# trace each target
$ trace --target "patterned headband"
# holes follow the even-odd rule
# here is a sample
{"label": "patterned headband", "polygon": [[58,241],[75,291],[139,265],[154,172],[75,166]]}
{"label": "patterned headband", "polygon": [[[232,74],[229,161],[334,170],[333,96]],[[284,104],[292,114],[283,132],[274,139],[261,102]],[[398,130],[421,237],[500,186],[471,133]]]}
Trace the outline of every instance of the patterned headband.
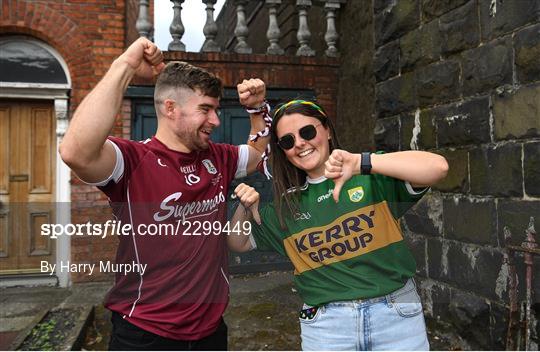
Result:
{"label": "patterned headband", "polygon": [[316,104],[310,101],[300,100],[292,100],[284,104],[275,111],[274,116],[278,114],[281,110],[286,110],[289,106],[297,104],[302,104],[311,106],[321,113],[323,116],[327,117],[327,116],[324,112],[321,107],[320,107]]}

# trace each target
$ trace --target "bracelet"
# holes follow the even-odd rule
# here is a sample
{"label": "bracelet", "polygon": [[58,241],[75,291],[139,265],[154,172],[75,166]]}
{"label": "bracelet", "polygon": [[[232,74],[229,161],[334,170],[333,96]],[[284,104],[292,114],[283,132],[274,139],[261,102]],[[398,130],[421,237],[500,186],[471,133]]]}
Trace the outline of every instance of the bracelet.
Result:
{"label": "bracelet", "polygon": [[245,109],[247,113],[252,114],[262,114],[269,113],[270,111],[270,106],[266,100],[265,100],[261,106],[256,108],[253,108],[244,106],[244,110]]}

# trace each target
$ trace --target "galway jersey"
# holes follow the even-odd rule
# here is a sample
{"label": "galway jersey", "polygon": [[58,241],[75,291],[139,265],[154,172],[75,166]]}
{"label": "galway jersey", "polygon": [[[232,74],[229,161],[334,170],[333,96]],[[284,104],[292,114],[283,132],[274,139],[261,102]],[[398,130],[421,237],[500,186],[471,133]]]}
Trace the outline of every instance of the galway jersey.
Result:
{"label": "galway jersey", "polygon": [[[235,177],[245,176],[247,160],[247,146],[236,146],[210,143],[207,150],[189,153],[183,153],[171,150],[154,137],[143,142],[138,142],[110,137],[117,154],[117,162],[112,175],[106,180],[97,185],[109,198],[115,218],[124,226],[128,223],[132,228],[127,235],[120,235],[115,263],[146,265],[144,272],[117,273],[114,285],[106,299],[106,307],[121,314],[127,321],[147,331],[169,338],[180,340],[196,340],[212,334],[218,326],[228,301],[228,258],[225,238],[215,230],[226,221],[226,198],[230,182]],[[209,227],[214,231],[203,231]]]}
{"label": "galway jersey", "polygon": [[337,205],[332,196],[334,182],[324,177],[308,180],[301,190],[299,211],[293,217],[285,217],[286,231],[281,228],[273,205],[268,205],[261,210],[262,225],[252,224],[252,246],[262,250],[274,250],[289,257],[295,269],[295,284],[304,301],[309,305],[318,306],[329,302],[372,298],[388,294],[402,287],[415,272],[415,261],[404,241],[397,219],[426,193],[427,188],[417,192],[407,183],[390,177],[379,175],[355,175],[344,184]]}

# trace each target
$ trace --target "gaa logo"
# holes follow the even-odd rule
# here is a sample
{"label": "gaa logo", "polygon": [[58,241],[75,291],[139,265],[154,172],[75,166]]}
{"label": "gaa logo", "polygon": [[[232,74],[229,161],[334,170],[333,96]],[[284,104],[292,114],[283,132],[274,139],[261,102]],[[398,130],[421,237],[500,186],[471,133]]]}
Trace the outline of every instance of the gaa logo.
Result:
{"label": "gaa logo", "polygon": [[210,174],[215,174],[217,173],[217,169],[216,169],[211,161],[212,160],[206,159],[205,158],[202,162],[202,163]]}
{"label": "gaa logo", "polygon": [[358,187],[348,190],[348,194],[351,201],[357,203],[355,202],[359,202],[363,199],[364,195],[364,191],[362,186]]}

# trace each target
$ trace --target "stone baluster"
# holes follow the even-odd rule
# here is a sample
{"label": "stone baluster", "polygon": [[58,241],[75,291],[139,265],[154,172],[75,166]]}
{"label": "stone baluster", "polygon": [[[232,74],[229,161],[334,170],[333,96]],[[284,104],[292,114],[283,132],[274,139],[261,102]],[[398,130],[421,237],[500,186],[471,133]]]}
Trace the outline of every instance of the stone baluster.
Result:
{"label": "stone baluster", "polygon": [[337,57],[339,54],[338,50],[336,46],[339,35],[337,32],[335,24],[336,11],[340,8],[341,5],[339,0],[326,0],[324,8],[326,13],[327,29],[324,37],[328,48],[324,53],[329,57]]}
{"label": "stone baluster", "polygon": [[152,29],[152,25],[149,20],[149,0],[139,0],[139,10],[138,17],[136,23],[136,30],[138,31],[139,35],[151,39],[150,36]]}
{"label": "stone baluster", "polygon": [[277,18],[277,7],[281,4],[281,0],[266,0],[266,5],[268,9],[269,13],[269,24],[268,29],[266,33],[268,39],[270,43],[269,47],[267,49],[267,54],[274,55],[284,55],[284,50],[279,46],[278,42],[281,34],[278,23]]}
{"label": "stone baluster", "polygon": [[202,50],[204,52],[219,52],[220,48],[218,44],[215,40],[218,30],[217,25],[214,20],[214,6],[217,0],[201,0],[206,6],[206,12],[207,16],[203,31],[206,39],[203,45]]}
{"label": "stone baluster", "polygon": [[185,31],[181,18],[182,4],[185,0],[170,0],[173,4],[173,8],[174,14],[172,22],[169,28],[173,40],[169,43],[168,48],[169,51],[186,51],[185,44],[181,40],[182,37]]}
{"label": "stone baluster", "polygon": [[315,52],[309,45],[309,43],[311,36],[307,21],[307,13],[312,4],[312,0],[297,0],[296,5],[298,9],[299,15],[299,26],[297,34],[297,38],[300,44],[300,45],[296,53],[297,56],[314,56]]}
{"label": "stone baluster", "polygon": [[252,47],[251,49],[246,41],[249,32],[246,21],[245,15],[245,11],[244,7],[248,1],[246,0],[235,0],[237,19],[236,27],[234,33],[236,37],[237,43],[234,49],[236,53],[248,54],[252,53]]}

